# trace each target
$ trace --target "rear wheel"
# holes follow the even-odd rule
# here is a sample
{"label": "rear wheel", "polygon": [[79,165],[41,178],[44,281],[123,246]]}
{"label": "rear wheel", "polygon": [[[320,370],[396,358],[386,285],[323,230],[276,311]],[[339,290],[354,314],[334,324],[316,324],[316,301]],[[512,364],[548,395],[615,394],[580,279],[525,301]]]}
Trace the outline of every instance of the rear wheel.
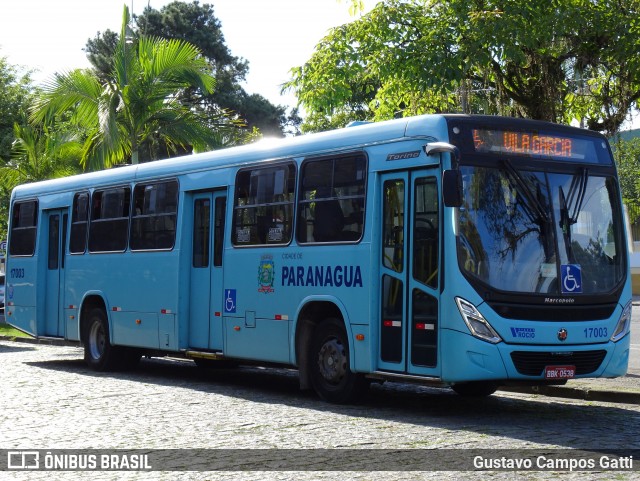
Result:
{"label": "rear wheel", "polygon": [[459,395],[467,397],[484,397],[494,394],[498,387],[496,383],[488,381],[476,381],[474,382],[470,382],[460,383],[452,385],[452,389]]}
{"label": "rear wheel", "polygon": [[105,311],[100,308],[94,308],[89,314],[86,325],[86,333],[84,337],[84,358],[89,367],[97,371],[104,371],[115,370],[121,368],[123,359],[121,350],[116,347],[111,345],[109,339],[109,330],[107,318]]}
{"label": "rear wheel", "polygon": [[355,373],[350,370],[350,356],[347,336],[342,323],[333,317],[325,320],[316,326],[311,341],[311,348],[309,358],[309,371],[313,388],[323,400],[334,403],[346,403],[358,400],[366,391],[369,384],[362,374]]}

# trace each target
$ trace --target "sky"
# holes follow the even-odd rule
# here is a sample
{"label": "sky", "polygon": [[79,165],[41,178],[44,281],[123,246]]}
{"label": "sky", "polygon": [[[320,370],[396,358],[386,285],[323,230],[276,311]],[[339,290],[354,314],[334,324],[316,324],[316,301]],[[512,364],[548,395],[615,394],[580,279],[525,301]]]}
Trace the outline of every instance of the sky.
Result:
{"label": "sky", "polygon": [[[249,61],[249,73],[244,87],[247,92],[261,94],[276,105],[294,106],[296,101],[293,95],[280,96],[280,85],[289,80],[289,70],[304,63],[311,56],[314,47],[330,28],[352,21],[347,0],[201,0],[200,4],[208,3],[214,6],[214,14],[221,23],[226,45],[234,56],[241,57]],[[141,14],[147,3],[158,11],[172,0],[0,0],[0,57],[6,57],[10,64],[37,71],[32,75],[36,83],[42,83],[56,72],[64,72],[90,66],[83,49],[87,40],[108,29],[119,32],[125,3],[135,14]],[[366,12],[376,4],[376,0],[365,0]]]}
{"label": "sky", "polygon": [[[220,20],[226,45],[233,55],[249,61],[249,72],[244,87],[247,92],[260,94],[276,105],[295,106],[296,98],[290,93],[280,95],[281,85],[290,79],[289,70],[293,67],[302,65],[311,55],[315,46],[330,28],[354,20],[349,14],[349,0],[201,0],[200,4],[208,3],[214,5],[214,15]],[[36,83],[42,83],[56,73],[90,66],[83,49],[87,40],[108,29],[119,32],[125,3],[135,14],[141,14],[147,4],[158,10],[173,0],[0,0],[0,57],[6,57],[11,64],[35,71],[32,77]],[[633,122],[627,122],[623,128],[640,128],[640,113],[635,113]],[[378,0],[364,0],[365,12],[371,10]]]}

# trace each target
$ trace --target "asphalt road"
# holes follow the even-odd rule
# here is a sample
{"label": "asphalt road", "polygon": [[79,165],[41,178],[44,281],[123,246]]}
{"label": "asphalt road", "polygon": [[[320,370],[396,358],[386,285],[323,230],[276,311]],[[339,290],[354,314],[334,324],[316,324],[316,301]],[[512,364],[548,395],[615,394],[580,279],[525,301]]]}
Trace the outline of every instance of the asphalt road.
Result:
{"label": "asphalt road", "polygon": [[[0,458],[0,479],[31,480],[103,480],[302,481],[329,480],[398,481],[433,480],[455,481],[485,479],[509,481],[513,479],[599,481],[639,479],[640,441],[640,405],[552,398],[539,395],[501,392],[484,399],[462,398],[449,390],[402,384],[373,386],[364,404],[343,406],[322,403],[313,393],[299,391],[296,372],[284,369],[239,368],[202,371],[191,362],[166,359],[143,360],[137,371],[99,374],[86,368],[80,348],[0,341],[0,454],[7,456],[6,450],[41,450],[41,460],[47,452],[65,449],[75,453],[137,449],[158,457],[151,458],[152,472],[119,472],[3,471]],[[600,458],[608,450],[634,454],[634,471],[598,465],[591,469],[573,470],[563,468],[518,472],[495,469],[478,473],[472,464],[479,450],[481,458],[525,457],[535,464],[556,455],[573,461],[582,449]],[[447,470],[453,452],[455,464],[466,468]]]}

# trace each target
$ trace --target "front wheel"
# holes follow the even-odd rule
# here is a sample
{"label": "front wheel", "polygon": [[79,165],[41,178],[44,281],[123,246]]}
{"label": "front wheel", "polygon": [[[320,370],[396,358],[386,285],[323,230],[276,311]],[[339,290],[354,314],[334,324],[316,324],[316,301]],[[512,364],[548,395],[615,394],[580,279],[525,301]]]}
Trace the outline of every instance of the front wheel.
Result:
{"label": "front wheel", "polygon": [[94,370],[99,371],[104,371],[115,370],[121,368],[122,358],[118,348],[110,344],[109,337],[109,330],[106,312],[98,307],[89,312],[86,333],[84,337],[84,359],[88,366]]}
{"label": "front wheel", "polygon": [[311,382],[314,389],[323,400],[334,403],[348,403],[359,399],[366,391],[369,384],[362,374],[355,373],[350,370],[350,356],[347,335],[342,323],[338,319],[330,318],[322,322],[315,327],[312,338],[309,359],[309,367]]}

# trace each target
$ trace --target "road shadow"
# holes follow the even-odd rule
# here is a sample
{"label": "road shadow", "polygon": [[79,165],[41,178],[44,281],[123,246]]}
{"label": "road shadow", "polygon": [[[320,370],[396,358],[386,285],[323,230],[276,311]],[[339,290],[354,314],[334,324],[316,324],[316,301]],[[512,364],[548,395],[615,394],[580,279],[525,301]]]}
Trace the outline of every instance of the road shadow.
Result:
{"label": "road shadow", "polygon": [[[606,405],[581,401],[571,401],[535,395],[516,395],[499,392],[487,398],[463,398],[450,390],[398,383],[373,384],[364,402],[357,405],[332,405],[319,400],[312,391],[299,391],[297,371],[288,369],[245,367],[230,369],[200,369],[190,361],[152,358],[143,359],[137,369],[129,372],[101,373],[90,370],[81,359],[71,359],[28,362],[31,366],[56,371],[62,371],[93,378],[112,378],[180,388],[249,400],[254,403],[276,404],[349,416],[364,421],[381,420],[455,431],[469,431],[480,435],[504,437],[531,443],[575,449],[640,449],[640,415],[638,410],[624,405]],[[438,440],[424,440],[423,445],[413,446],[425,448],[436,446]],[[584,439],[590,440],[586,447]]]}
{"label": "road shadow", "polygon": [[11,346],[5,343],[0,343],[0,354],[5,353],[13,352],[17,352],[32,351],[36,349],[35,347],[26,344],[14,343],[12,342]]}

